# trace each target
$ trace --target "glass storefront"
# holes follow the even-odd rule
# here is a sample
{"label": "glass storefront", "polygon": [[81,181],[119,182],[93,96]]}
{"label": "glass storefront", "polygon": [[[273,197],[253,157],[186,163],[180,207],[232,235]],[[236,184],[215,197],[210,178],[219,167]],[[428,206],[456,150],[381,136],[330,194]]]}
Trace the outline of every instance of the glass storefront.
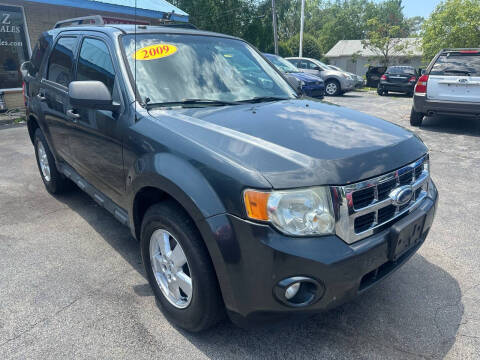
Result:
{"label": "glass storefront", "polygon": [[29,45],[27,41],[28,32],[26,28],[25,19],[22,7],[3,5],[0,4],[0,90],[18,88],[22,88],[22,78],[19,69],[20,65],[25,61],[29,59]]}

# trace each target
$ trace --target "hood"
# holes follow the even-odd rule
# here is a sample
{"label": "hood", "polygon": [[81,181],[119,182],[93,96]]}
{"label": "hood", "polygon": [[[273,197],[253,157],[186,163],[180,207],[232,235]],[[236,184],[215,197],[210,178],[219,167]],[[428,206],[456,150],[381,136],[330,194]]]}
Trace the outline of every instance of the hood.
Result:
{"label": "hood", "polygon": [[329,76],[344,77],[344,75],[348,75],[346,73],[335,70],[327,69],[329,70],[326,70],[322,71],[322,76]]}
{"label": "hood", "polygon": [[301,72],[294,72],[290,73],[287,73],[287,75],[293,76],[299,80],[303,81],[306,83],[319,82],[319,81],[323,83],[323,79],[314,75],[309,74]]}
{"label": "hood", "polygon": [[388,122],[353,110],[322,102],[309,99],[293,99],[283,101],[222,107],[192,108],[161,110],[153,110],[149,113],[163,126],[201,146],[207,148],[228,161],[260,173],[267,179],[274,188],[288,188],[319,185],[341,185],[359,181],[391,171],[417,159],[426,153],[427,149],[421,140],[410,131]]}

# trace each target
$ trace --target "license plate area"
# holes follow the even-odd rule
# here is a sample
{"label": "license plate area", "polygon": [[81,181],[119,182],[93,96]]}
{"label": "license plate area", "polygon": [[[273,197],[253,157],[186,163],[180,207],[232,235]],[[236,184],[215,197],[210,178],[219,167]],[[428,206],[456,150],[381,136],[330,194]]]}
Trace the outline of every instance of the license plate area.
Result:
{"label": "license plate area", "polygon": [[393,225],[390,231],[389,260],[395,261],[407,251],[421,242],[426,215],[426,213],[419,208],[415,213],[407,216]]}

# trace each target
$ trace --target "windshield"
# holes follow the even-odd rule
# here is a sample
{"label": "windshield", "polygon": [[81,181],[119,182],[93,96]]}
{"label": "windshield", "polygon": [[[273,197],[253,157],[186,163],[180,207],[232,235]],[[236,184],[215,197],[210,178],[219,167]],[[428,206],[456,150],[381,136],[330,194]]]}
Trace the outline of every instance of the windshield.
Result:
{"label": "windshield", "polygon": [[438,75],[457,76],[461,75],[474,76],[480,76],[480,53],[469,53],[453,53],[443,54],[439,56],[435,64],[430,72],[431,75]]}
{"label": "windshield", "polygon": [[279,70],[285,73],[291,73],[300,72],[297,67],[296,68],[293,64],[279,56],[272,55],[268,54],[266,54],[267,59],[271,61]]}
{"label": "windshield", "polygon": [[312,59],[312,63],[313,62],[317,65],[323,70],[329,70],[329,66],[326,64],[318,60],[314,59]]}
{"label": "windshield", "polygon": [[386,73],[390,74],[407,75],[415,75],[415,69],[411,68],[403,67],[389,67],[386,72]]}
{"label": "windshield", "polygon": [[152,104],[182,102],[188,99],[194,99],[214,101],[244,101],[256,98],[295,98],[295,92],[283,78],[251,47],[243,41],[219,37],[206,36],[167,34],[147,34],[137,35],[137,43],[135,47],[135,35],[124,35],[122,41],[130,69],[136,81],[137,90],[143,102]]}

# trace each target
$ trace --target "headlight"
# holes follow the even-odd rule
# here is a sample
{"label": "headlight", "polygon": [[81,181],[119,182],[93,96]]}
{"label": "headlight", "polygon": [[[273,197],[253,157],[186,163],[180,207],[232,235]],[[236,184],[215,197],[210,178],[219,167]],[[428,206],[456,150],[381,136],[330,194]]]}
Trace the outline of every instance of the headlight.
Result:
{"label": "headlight", "polygon": [[257,220],[269,221],[279,230],[287,235],[301,236],[324,235],[333,233],[335,223],[334,219],[332,202],[329,187],[316,187],[307,189],[266,192],[262,192],[254,190],[246,190],[244,193],[244,198],[247,214],[249,218]]}

